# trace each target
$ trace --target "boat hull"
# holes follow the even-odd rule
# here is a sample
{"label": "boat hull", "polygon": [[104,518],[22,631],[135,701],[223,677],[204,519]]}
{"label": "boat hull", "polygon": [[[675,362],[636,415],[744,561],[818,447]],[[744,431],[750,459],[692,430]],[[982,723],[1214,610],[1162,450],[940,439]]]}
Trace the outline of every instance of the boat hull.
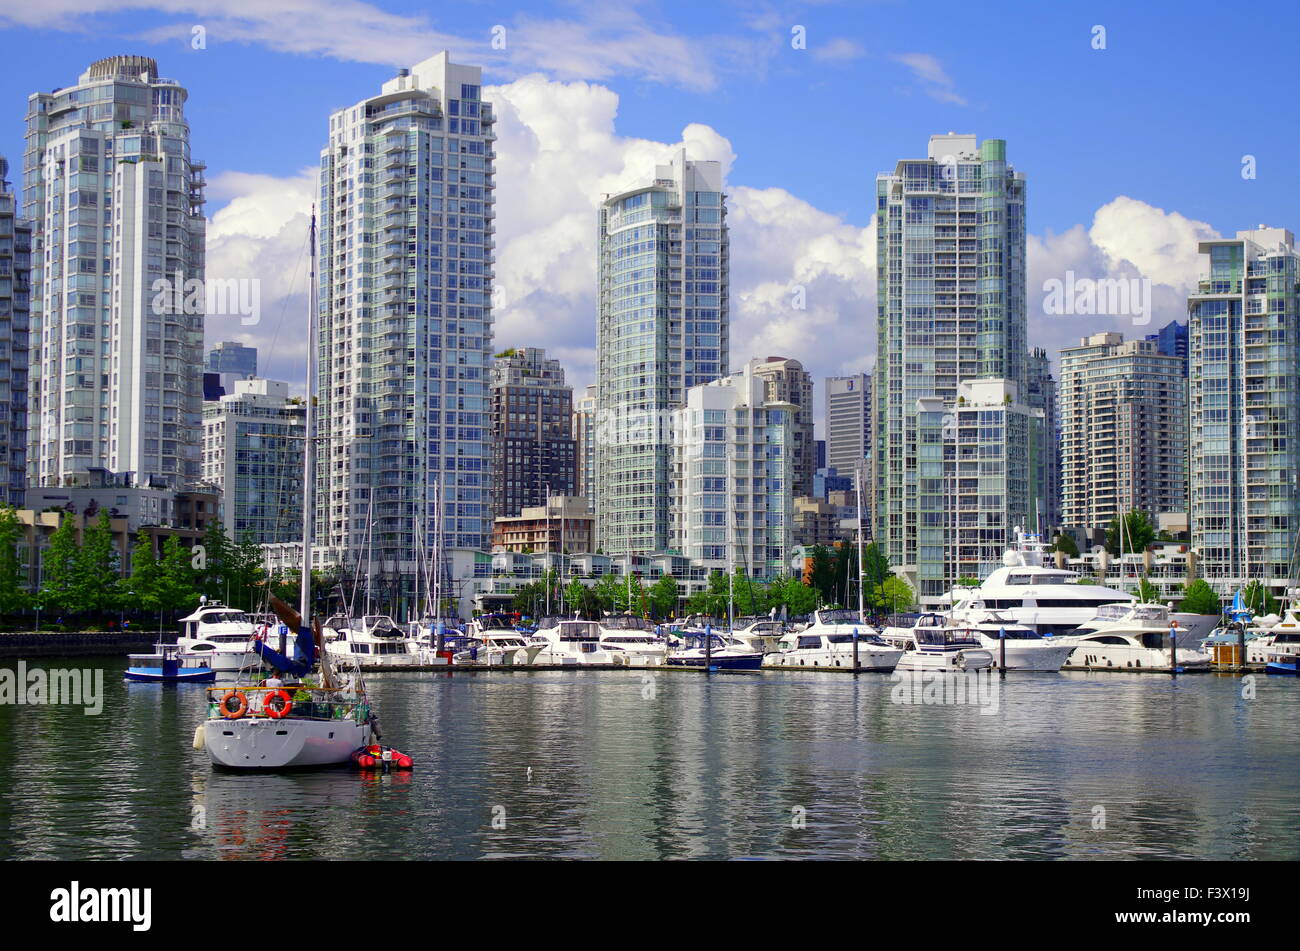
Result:
{"label": "boat hull", "polygon": [[993,667],[993,656],[985,649],[964,649],[957,651],[918,651],[914,650],[905,652],[898,663],[896,669],[902,671],[939,672],[952,672],[957,673]]}
{"label": "boat hull", "polygon": [[330,766],[350,763],[353,751],[373,743],[371,726],[348,720],[274,719],[273,718],[208,719],[204,724],[204,745],[214,765],[232,769],[287,769]]}
{"label": "boat hull", "polygon": [[124,679],[131,682],[166,683],[214,683],[216,676],[216,672],[208,668],[182,668],[174,672],[167,672],[159,668],[128,668],[124,673]]}
{"label": "boat hull", "polygon": [[[1123,645],[1097,645],[1084,642],[1076,647],[1063,669],[1072,670],[1115,670],[1125,672],[1146,672],[1167,673],[1171,671],[1170,652],[1166,649],[1127,647]],[[1209,669],[1210,656],[1198,652],[1179,649],[1177,667],[1184,670]]]}
{"label": "boat hull", "polygon": [[[1055,672],[1060,670],[1069,658],[1074,649],[1073,643],[1054,644],[1051,639],[1026,643],[1008,639],[1006,643],[1005,660],[1007,670]],[[993,666],[999,666],[1001,658],[998,639],[984,637],[981,641],[985,650],[989,651],[993,659]]]}
{"label": "boat hull", "polygon": [[[780,651],[764,655],[763,666],[773,668],[802,669],[853,669],[853,655],[851,647],[847,650],[805,649],[801,650]],[[871,672],[892,672],[898,665],[903,653],[899,650],[880,650],[859,645],[857,670]]]}
{"label": "boat hull", "polygon": [[669,656],[666,660],[667,666],[683,667],[701,669],[707,665],[709,669],[722,670],[758,670],[762,667],[763,656],[759,654],[738,656],[716,655],[706,659],[702,654],[698,656]]}

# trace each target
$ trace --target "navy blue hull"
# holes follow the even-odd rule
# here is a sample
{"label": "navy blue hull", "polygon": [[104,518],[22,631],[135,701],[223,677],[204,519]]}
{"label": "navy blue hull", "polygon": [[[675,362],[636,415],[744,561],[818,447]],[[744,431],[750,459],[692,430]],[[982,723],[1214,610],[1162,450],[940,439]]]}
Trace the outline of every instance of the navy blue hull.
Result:
{"label": "navy blue hull", "polygon": [[[710,669],[725,670],[760,670],[763,656],[759,655],[754,657],[715,657],[710,659]],[[666,662],[670,666],[678,666],[698,668],[703,668],[705,664],[705,658],[690,658],[686,659],[669,657]]]}

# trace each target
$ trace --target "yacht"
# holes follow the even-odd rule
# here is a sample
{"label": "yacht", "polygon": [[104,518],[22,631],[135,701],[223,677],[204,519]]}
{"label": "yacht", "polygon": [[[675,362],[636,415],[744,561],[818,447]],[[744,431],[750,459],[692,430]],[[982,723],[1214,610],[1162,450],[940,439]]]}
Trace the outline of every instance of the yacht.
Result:
{"label": "yacht", "polygon": [[684,647],[667,655],[667,666],[697,668],[713,670],[759,670],[763,663],[764,655],[760,652],[750,649],[740,640],[718,633],[707,632],[703,633],[683,633]]}
{"label": "yacht", "polygon": [[665,662],[669,651],[667,640],[658,634],[653,623],[646,619],[629,614],[607,616],[600,623],[600,646],[608,650],[625,652],[629,666],[640,667],[662,666]]}
{"label": "yacht", "polygon": [[[1265,627],[1261,624],[1261,630],[1253,637],[1248,635],[1246,642],[1246,663],[1251,664],[1269,664],[1275,655],[1300,654],[1300,619],[1297,619],[1293,609],[1288,609],[1281,620],[1271,626]],[[1267,619],[1260,619],[1261,623]]]}
{"label": "yacht", "polygon": [[856,634],[859,670],[889,672],[894,670],[903,654],[903,650],[886,642],[870,626],[863,622],[861,613],[854,610],[822,610],[814,611],[812,623],[801,631],[785,633],[778,643],[778,649],[764,657],[764,667],[853,668],[854,640]]}
{"label": "yacht", "polygon": [[236,673],[245,669],[253,670],[261,667],[261,659],[254,649],[255,625],[246,612],[210,601],[201,604],[195,612],[180,619],[182,631],[176,642],[184,657],[202,659],[210,669],[217,673]]}
{"label": "yacht", "polygon": [[323,624],[323,632],[326,653],[333,662],[343,664],[354,664],[363,669],[382,669],[417,666],[424,662],[418,641],[400,628],[388,615],[366,615],[357,620],[341,615],[334,615]]}
{"label": "yacht", "polygon": [[[953,621],[964,621],[970,614],[996,611],[1006,619],[1046,636],[1071,634],[1082,624],[1092,619],[1100,607],[1120,602],[1135,602],[1136,598],[1126,591],[1095,584],[1079,584],[1080,573],[1051,565],[1048,548],[1039,535],[1017,531],[1018,545],[1004,554],[1002,567],[996,569],[977,587],[955,587],[946,595]],[[1173,616],[1195,642],[1208,636],[1218,622],[1218,616],[1177,613]]]}
{"label": "yacht", "polygon": [[1196,647],[1188,630],[1178,625],[1166,605],[1120,602],[1099,607],[1094,619],[1081,626],[1069,640],[1073,642],[1074,649],[1065,665],[1066,669],[1119,669],[1169,672],[1171,668],[1171,636],[1177,648],[1177,663],[1180,668],[1208,668],[1210,657]]}
{"label": "yacht", "polygon": [[563,666],[604,665],[630,666],[630,658],[625,651],[607,649],[601,645],[602,628],[598,622],[584,620],[548,619],[543,622],[530,642],[542,647],[535,660],[536,664]]}
{"label": "yacht", "polygon": [[905,639],[881,639],[905,650],[895,670],[926,672],[960,672],[990,668],[993,664],[993,655],[983,648],[975,631],[964,625],[954,626],[947,624],[941,626],[916,626]]}
{"label": "yacht", "polygon": [[453,653],[453,663],[458,665],[525,666],[533,664],[545,645],[532,642],[517,630],[505,615],[491,614],[481,616],[470,621],[464,634],[472,643],[470,649]]}
{"label": "yacht", "polygon": [[[1074,646],[1068,637],[1051,637],[1040,633],[1031,627],[1018,624],[998,611],[971,612],[965,620],[966,627],[975,633],[982,647],[991,652],[995,667],[1000,666],[1004,655],[1006,669],[1011,670],[1058,672],[1068,659]],[[1005,638],[1005,654],[1002,653],[1002,638]]]}
{"label": "yacht", "polygon": [[766,654],[777,650],[780,638],[790,630],[784,622],[769,618],[739,618],[730,635],[745,644],[751,649]]}

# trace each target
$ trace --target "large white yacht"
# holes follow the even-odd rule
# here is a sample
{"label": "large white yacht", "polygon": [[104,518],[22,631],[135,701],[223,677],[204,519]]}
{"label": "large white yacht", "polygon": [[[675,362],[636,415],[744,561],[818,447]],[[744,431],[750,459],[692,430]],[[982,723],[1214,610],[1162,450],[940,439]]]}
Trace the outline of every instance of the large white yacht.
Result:
{"label": "large white yacht", "polygon": [[1066,665],[1066,669],[1111,669],[1168,672],[1172,665],[1171,638],[1177,649],[1177,665],[1181,668],[1208,667],[1210,657],[1199,649],[1187,629],[1177,625],[1167,605],[1120,602],[1099,607],[1093,620],[1086,623],[1068,640],[1074,642],[1074,649]]}
{"label": "large white yacht", "polygon": [[[989,611],[996,611],[1004,619],[1048,636],[1072,634],[1081,625],[1090,620],[1103,605],[1137,601],[1133,595],[1122,590],[1094,584],[1079,584],[1079,572],[1050,565],[1048,547],[1037,534],[1018,532],[1017,547],[1004,553],[1004,566],[996,569],[978,586],[953,588],[947,595],[952,620],[965,621]],[[1174,617],[1194,642],[1208,636],[1218,622],[1218,616],[1175,613]]]}
{"label": "large white yacht", "polygon": [[545,619],[529,643],[540,644],[542,648],[536,656],[535,663],[542,665],[572,666],[581,665],[607,665],[630,666],[629,658],[625,651],[605,649],[601,644],[602,626],[596,621],[559,619]]}
{"label": "large white yacht", "polygon": [[738,618],[731,632],[732,637],[743,642],[751,649],[766,654],[779,649],[779,640],[793,629],[783,622],[772,618]]}
{"label": "large white yacht", "polygon": [[261,657],[254,651],[253,642],[256,631],[253,620],[244,611],[210,601],[201,604],[197,610],[180,620],[183,627],[176,643],[184,656],[203,660],[213,671],[220,673],[236,673],[242,670],[254,670],[261,667]]}
{"label": "large white yacht", "polygon": [[600,623],[600,646],[607,650],[624,652],[627,656],[629,666],[647,667],[664,665],[669,652],[667,640],[657,634],[653,623],[647,619],[628,614],[606,616]]}
{"label": "large white yacht", "polygon": [[858,670],[892,672],[903,655],[903,650],[882,640],[856,610],[825,609],[814,612],[812,623],[802,631],[786,633],[779,641],[777,650],[764,656],[764,667],[853,668],[855,633],[857,638]]}
{"label": "large white yacht", "polygon": [[404,631],[387,615],[366,615],[358,619],[351,619],[341,615],[334,615],[324,623],[322,632],[325,642],[325,652],[334,663],[354,664],[363,669],[380,669],[416,666],[424,662],[418,641]]}
{"label": "large white yacht", "polygon": [[532,664],[545,645],[530,642],[525,636],[517,631],[507,616],[498,614],[488,614],[472,619],[466,627],[467,640],[472,646],[453,655],[453,663],[457,665],[486,666],[527,666]]}

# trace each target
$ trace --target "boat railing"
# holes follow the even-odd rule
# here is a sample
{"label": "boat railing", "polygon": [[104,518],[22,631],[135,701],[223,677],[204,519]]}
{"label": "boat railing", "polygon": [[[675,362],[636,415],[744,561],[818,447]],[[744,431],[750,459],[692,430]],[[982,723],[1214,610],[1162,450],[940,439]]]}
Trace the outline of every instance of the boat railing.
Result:
{"label": "boat railing", "polygon": [[[339,689],[304,685],[268,686],[227,686],[208,688],[208,714],[210,719],[294,719],[349,720],[359,723],[367,722],[370,715],[368,702],[364,697],[355,695],[341,696]],[[290,705],[282,715],[272,716],[267,707],[267,697],[281,691],[290,695]],[[231,714],[241,705],[239,695],[242,695],[244,709],[236,716]],[[225,705],[228,697],[232,705]]]}

